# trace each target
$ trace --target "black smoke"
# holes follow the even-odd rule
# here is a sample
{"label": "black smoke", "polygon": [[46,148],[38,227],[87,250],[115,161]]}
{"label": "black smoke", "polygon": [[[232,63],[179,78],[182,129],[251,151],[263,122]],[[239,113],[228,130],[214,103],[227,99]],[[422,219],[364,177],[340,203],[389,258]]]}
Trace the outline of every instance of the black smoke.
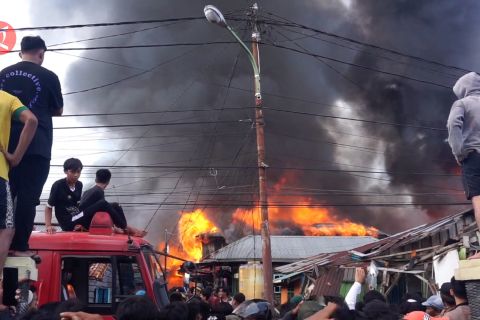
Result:
{"label": "black smoke", "polygon": [[[372,207],[359,205],[375,203],[410,202],[424,203],[463,201],[459,179],[441,176],[423,176],[398,173],[421,172],[455,173],[455,165],[445,140],[447,133],[399,126],[377,125],[276,112],[266,109],[265,113],[267,156],[269,186],[273,187],[287,173],[274,168],[284,166],[365,171],[389,171],[397,174],[297,172],[284,192],[292,192],[293,188],[304,188],[316,202],[334,205],[356,204],[351,207],[336,207],[331,210],[337,215],[393,232],[455,212],[462,208],[451,206]],[[80,90],[112,82],[156,66],[151,72],[103,89],[66,96],[66,113],[151,111],[252,106],[251,67],[240,48],[230,45],[206,45],[199,47],[81,51],[74,54],[124,65],[120,67],[93,61],[77,60],[70,65],[63,86],[65,92]],[[265,106],[315,113],[443,128],[454,96],[449,90],[377,73],[268,46],[261,46],[262,78]],[[476,27],[479,3],[472,1],[462,7],[447,1],[295,1],[259,1],[261,15],[278,20],[282,17],[327,31],[445,63],[474,70],[477,66]],[[87,156],[80,150],[76,152],[90,164],[115,165],[143,165],[164,164],[211,167],[255,165],[254,133],[248,120],[253,116],[252,110],[200,112],[79,119],[77,124],[102,124],[242,120],[238,123],[201,125],[142,127],[125,130],[112,129],[107,133],[93,135],[101,138],[138,137],[101,144],[102,148],[124,150],[100,155]],[[164,228],[174,229],[179,210],[218,204],[220,208],[208,210],[212,217],[225,229],[230,223],[231,205],[251,201],[256,172],[252,170],[213,170],[209,171],[141,170],[114,170],[116,188],[110,193],[121,202],[187,203],[187,206],[157,206],[127,205],[132,224],[149,227],[152,238],[160,239]],[[31,7],[32,25],[156,19],[173,17],[201,16],[207,1],[113,1],[70,3],[58,0]],[[295,43],[312,52],[379,69],[450,86],[462,73],[320,35],[291,42],[285,40],[303,37],[282,28],[261,25],[262,41],[297,48]],[[200,20],[165,26],[124,36],[86,42],[81,45],[127,45],[178,42],[229,41],[232,37],[224,30]],[[41,34],[51,43],[125,32],[142,28],[132,26]],[[245,1],[217,1],[212,3],[235,16],[244,16],[249,3]],[[234,22],[234,26],[245,40],[249,39],[248,23]],[[146,196],[128,197],[129,192]],[[56,53],[49,53],[48,59],[55,59]],[[380,197],[374,193],[393,194]],[[341,195],[351,191],[358,195]],[[337,42],[338,46],[320,39]],[[426,194],[446,194],[441,197]]]}

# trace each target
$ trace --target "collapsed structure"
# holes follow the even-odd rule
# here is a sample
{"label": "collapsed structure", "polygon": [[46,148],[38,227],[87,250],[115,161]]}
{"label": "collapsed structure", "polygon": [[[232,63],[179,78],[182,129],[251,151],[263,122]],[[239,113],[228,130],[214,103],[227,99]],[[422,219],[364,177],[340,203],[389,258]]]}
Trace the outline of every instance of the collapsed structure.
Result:
{"label": "collapsed structure", "polygon": [[480,236],[475,220],[473,209],[446,217],[432,223],[421,225],[393,235],[375,242],[360,246],[355,249],[332,253],[322,253],[287,265],[276,267],[276,272],[283,274],[282,278],[276,280],[276,282],[288,283],[292,279],[302,274],[307,280],[304,284],[304,288],[315,283],[314,295],[332,296],[345,295],[354,281],[355,267],[370,267],[370,281],[369,286],[375,288],[385,294],[391,302],[399,302],[407,292],[420,292],[425,296],[435,293],[441,284],[449,280],[458,264],[459,259],[464,259],[469,251],[478,249],[474,244],[478,243]]}

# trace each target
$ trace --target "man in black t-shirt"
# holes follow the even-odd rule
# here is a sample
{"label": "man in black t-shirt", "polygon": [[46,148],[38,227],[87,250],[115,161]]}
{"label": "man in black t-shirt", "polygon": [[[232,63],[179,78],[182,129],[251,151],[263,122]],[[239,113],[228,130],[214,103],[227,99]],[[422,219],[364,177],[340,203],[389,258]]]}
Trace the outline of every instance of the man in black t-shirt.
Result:
{"label": "man in black t-shirt", "polygon": [[66,177],[55,182],[52,186],[47,204],[45,208],[45,222],[47,233],[52,234],[56,232],[56,228],[52,226],[52,211],[55,210],[55,216],[62,230],[67,231],[72,231],[75,225],[72,221],[72,217],[77,215],[79,212],[79,203],[81,198],[83,185],[78,179],[79,179],[83,166],[80,160],[75,158],[70,158],[65,161],[63,166]]}
{"label": "man in black t-shirt", "polygon": [[79,224],[88,229],[90,226],[91,221],[96,212],[101,212],[99,211],[107,212],[110,216],[114,225],[119,229],[123,230],[123,232],[136,236],[142,237],[146,235],[146,231],[143,231],[128,225],[122,208],[118,203],[110,203],[105,200],[104,191],[110,182],[111,176],[111,172],[107,169],[99,169],[96,173],[95,186],[94,186],[83,193],[79,206],[80,213],[72,218],[74,224]]}
{"label": "man in black t-shirt", "polygon": [[[34,253],[29,250],[28,241],[33,228],[36,210],[43,187],[49,173],[53,135],[52,124],[52,116],[61,116],[63,111],[63,101],[60,84],[57,76],[51,70],[41,67],[46,49],[45,42],[39,37],[27,36],[21,40],[21,62],[7,67],[0,72],[0,89],[18,97],[21,102],[38,118],[38,127],[35,135],[25,155],[19,165],[9,172],[9,177],[12,196],[16,205],[15,221],[16,229],[11,248],[16,256],[30,256]],[[17,145],[23,125],[18,123],[13,123],[12,126],[9,147],[9,152],[13,151]]]}

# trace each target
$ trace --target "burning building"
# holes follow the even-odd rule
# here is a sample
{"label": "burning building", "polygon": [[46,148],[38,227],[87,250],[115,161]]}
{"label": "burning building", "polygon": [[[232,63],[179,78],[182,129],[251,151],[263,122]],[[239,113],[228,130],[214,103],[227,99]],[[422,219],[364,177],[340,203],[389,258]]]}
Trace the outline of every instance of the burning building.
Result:
{"label": "burning building", "polygon": [[[274,266],[277,267],[323,253],[330,253],[348,250],[363,245],[369,244],[377,241],[376,238],[369,236],[271,236],[272,261]],[[242,269],[258,269],[251,263],[261,262],[262,252],[262,242],[259,235],[247,236],[236,241],[205,257],[202,261],[201,265],[205,267],[209,266],[212,270],[225,271],[217,274],[222,278],[218,282],[223,284],[235,292],[239,291],[242,280]],[[295,294],[299,293],[303,285],[307,280],[301,273],[291,277],[288,283],[280,284],[275,287],[275,298],[279,301],[285,302]],[[251,280],[255,283],[261,282],[260,277],[256,277]],[[254,296],[248,298],[261,298],[261,291]],[[277,279],[283,276],[279,274],[273,276]],[[258,276],[261,276],[261,272],[259,272]]]}

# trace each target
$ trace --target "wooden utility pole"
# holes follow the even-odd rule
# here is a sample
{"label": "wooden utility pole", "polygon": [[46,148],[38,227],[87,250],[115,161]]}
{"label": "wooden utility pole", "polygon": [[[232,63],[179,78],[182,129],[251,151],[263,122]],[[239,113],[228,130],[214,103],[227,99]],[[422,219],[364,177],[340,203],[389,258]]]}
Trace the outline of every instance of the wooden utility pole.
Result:
{"label": "wooden utility pole", "polygon": [[268,301],[273,305],[273,276],[272,267],[271,244],[269,225],[267,187],[266,171],[267,167],[265,159],[264,118],[262,108],[262,100],[260,84],[260,62],[259,49],[260,33],[257,26],[257,16],[258,6],[255,2],[252,7],[252,20],[253,24],[252,41],[252,53],[258,72],[255,76],[254,82],[255,84],[255,126],[256,130],[257,146],[259,189],[259,201],[261,217],[262,258],[264,285],[264,299]]}

